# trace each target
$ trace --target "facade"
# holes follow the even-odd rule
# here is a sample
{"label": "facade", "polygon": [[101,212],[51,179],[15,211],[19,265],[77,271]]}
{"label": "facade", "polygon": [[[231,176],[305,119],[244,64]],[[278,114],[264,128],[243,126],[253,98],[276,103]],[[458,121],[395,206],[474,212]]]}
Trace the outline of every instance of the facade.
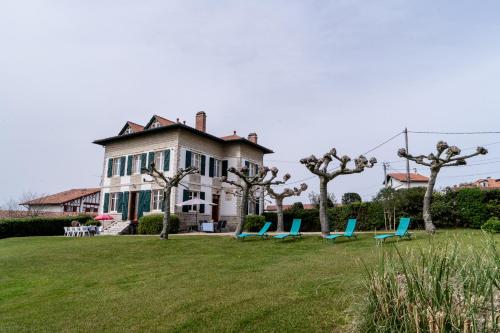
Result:
{"label": "facade", "polygon": [[100,199],[100,188],[84,188],[82,189],[73,189],[21,203],[20,205],[27,207],[29,211],[35,211],[40,214],[47,213],[96,213],[98,210]]}
{"label": "facade", "polygon": [[[236,224],[240,203],[234,187],[220,182],[219,177],[226,176],[236,181],[236,176],[226,173],[229,167],[249,166],[249,174],[255,174],[263,164],[263,156],[273,151],[258,144],[256,134],[252,133],[246,138],[234,134],[224,137],[217,137],[206,132],[206,112],[197,112],[195,128],[178,121],[174,122],[155,115],[144,127],[128,121],[118,135],[93,142],[105,148],[100,212],[109,214],[119,221],[136,221],[143,215],[163,212],[160,187],[140,171],[154,161],[156,168],[163,171],[165,176],[172,176],[178,169],[194,166],[200,169],[200,174],[185,176],[179,187],[172,189],[171,211],[179,216],[182,229],[186,230],[192,225],[197,225],[197,220],[226,220],[230,227]],[[176,205],[193,198],[201,198],[215,205],[184,206],[180,207]]]}
{"label": "facade", "polygon": [[[388,173],[383,185],[396,189],[403,188],[408,188],[407,173]],[[427,187],[429,180],[429,178],[420,174],[416,173],[410,173],[410,188],[421,187]]]}

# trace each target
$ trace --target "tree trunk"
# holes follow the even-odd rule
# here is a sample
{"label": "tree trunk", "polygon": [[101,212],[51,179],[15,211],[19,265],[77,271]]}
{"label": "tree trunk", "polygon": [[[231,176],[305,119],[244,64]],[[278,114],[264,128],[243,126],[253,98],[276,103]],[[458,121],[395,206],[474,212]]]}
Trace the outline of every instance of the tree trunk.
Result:
{"label": "tree trunk", "polygon": [[329,180],[324,177],[320,177],[320,209],[319,209],[321,229],[322,237],[328,236],[330,234],[329,223],[327,212],[328,200],[327,187],[328,181]]}
{"label": "tree trunk", "polygon": [[242,196],[240,210],[240,220],[238,224],[235,232],[235,236],[237,236],[241,234],[243,230],[248,204],[248,199],[250,190],[251,189],[246,186],[245,186],[242,191]]}
{"label": "tree trunk", "polygon": [[160,239],[166,240],[168,239],[170,222],[170,205],[171,191],[171,187],[166,187],[163,192],[163,204],[164,208],[163,227],[160,235]]}
{"label": "tree trunk", "polygon": [[431,169],[431,174],[429,180],[428,186],[424,197],[423,206],[423,217],[425,224],[425,228],[428,233],[434,233],[436,228],[432,221],[431,210],[431,202],[434,188],[439,169]]}
{"label": "tree trunk", "polygon": [[276,198],[277,218],[277,232],[284,232],[284,228],[283,209],[283,199],[281,198]]}

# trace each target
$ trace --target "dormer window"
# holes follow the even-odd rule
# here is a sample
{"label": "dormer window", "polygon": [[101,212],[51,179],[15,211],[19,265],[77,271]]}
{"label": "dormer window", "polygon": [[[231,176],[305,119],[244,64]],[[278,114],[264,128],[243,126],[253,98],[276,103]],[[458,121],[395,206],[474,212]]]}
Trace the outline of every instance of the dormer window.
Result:
{"label": "dormer window", "polygon": [[133,132],[130,126],[128,127],[127,128],[124,132],[123,134],[129,134],[133,133]]}
{"label": "dormer window", "polygon": [[160,122],[157,120],[156,120],[151,124],[150,128],[157,128],[161,126]]}

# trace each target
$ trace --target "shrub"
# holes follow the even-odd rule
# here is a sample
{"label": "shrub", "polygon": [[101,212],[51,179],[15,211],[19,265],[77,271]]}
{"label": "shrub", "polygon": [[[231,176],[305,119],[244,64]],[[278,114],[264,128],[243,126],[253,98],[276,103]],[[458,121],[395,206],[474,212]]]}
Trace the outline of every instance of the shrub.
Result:
{"label": "shrub", "polygon": [[244,228],[246,231],[255,232],[259,231],[263,226],[265,222],[265,218],[264,216],[256,215],[248,215],[245,217],[245,221]]}
{"label": "shrub", "polygon": [[0,219],[0,238],[32,236],[47,236],[64,235],[64,227],[70,226],[72,221],[77,220],[80,224],[84,224],[93,217],[87,215],[77,215],[79,216],[56,217],[40,217],[18,218]]}
{"label": "shrub", "polygon": [[[302,209],[291,209],[283,211],[284,219],[284,226],[285,230],[290,230],[292,224],[293,218],[299,218],[302,220],[301,227],[301,231],[307,232],[308,231],[320,231],[319,210],[317,209],[306,210]],[[266,221],[273,223],[270,230],[276,230],[277,222],[277,214],[273,212],[265,212],[263,215]]]}
{"label": "shrub", "polygon": [[479,228],[489,218],[487,209],[484,200],[485,196],[484,191],[478,188],[465,188],[456,192],[456,206],[455,210],[457,214],[457,218],[465,227]]}
{"label": "shrub", "polygon": [[492,217],[486,222],[481,226],[482,230],[492,233],[500,233],[500,219],[496,218],[497,217]]}
{"label": "shrub", "polygon": [[[163,226],[163,220],[164,214],[150,214],[142,216],[139,220],[138,231],[139,234],[160,234]],[[173,214],[170,216],[170,220],[169,233],[174,234],[178,233],[179,229],[179,217]]]}
{"label": "shrub", "polygon": [[83,225],[88,226],[101,226],[101,222],[96,220],[91,219],[84,223],[86,224]]}
{"label": "shrub", "polygon": [[459,245],[437,247],[433,246],[417,251],[408,250],[403,254],[383,255],[377,268],[367,270],[366,283],[367,295],[362,301],[356,331],[365,332],[497,332],[500,307],[498,300],[499,286],[498,253],[493,242],[483,249],[466,249],[459,252]]}

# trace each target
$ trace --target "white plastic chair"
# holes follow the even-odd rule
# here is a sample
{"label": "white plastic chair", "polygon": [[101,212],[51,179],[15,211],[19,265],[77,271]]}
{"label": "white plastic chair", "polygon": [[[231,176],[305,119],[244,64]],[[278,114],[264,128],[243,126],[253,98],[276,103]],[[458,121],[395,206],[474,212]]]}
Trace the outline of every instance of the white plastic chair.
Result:
{"label": "white plastic chair", "polygon": [[84,235],[90,236],[89,228],[88,226],[85,226],[81,227],[82,236],[86,236]]}
{"label": "white plastic chair", "polygon": [[68,227],[64,227],[64,236],[68,236],[69,231]]}

